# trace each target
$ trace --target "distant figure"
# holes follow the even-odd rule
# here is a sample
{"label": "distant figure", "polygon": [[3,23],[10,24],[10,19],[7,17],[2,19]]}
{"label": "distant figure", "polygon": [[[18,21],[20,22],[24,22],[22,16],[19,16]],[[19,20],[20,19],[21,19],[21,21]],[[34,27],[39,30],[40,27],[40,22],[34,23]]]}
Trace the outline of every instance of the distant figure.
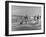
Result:
{"label": "distant figure", "polygon": [[23,18],[21,16],[21,20],[20,24],[23,24]]}
{"label": "distant figure", "polygon": [[23,24],[23,20],[22,22],[19,23],[22,24]]}
{"label": "distant figure", "polygon": [[25,18],[25,22],[27,25],[28,18],[27,14],[24,18]]}
{"label": "distant figure", "polygon": [[37,19],[37,17],[35,15],[34,18],[35,22]]}

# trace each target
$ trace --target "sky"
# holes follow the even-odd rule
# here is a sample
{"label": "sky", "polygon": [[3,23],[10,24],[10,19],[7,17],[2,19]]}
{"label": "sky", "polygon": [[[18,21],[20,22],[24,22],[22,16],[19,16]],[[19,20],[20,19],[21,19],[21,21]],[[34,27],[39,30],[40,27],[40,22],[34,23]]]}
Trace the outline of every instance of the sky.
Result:
{"label": "sky", "polygon": [[22,16],[26,15],[30,16],[41,15],[41,7],[31,6],[18,6],[12,5],[12,10],[11,8],[12,14],[13,15],[22,15]]}

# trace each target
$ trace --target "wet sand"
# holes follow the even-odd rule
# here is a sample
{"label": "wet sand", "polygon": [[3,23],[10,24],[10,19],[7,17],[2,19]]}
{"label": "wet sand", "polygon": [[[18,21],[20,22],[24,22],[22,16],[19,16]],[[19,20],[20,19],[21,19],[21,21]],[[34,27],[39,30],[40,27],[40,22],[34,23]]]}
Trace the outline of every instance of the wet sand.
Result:
{"label": "wet sand", "polygon": [[41,29],[41,25],[30,25],[27,24],[23,25],[19,25],[15,26],[17,25],[12,25],[12,31],[17,31],[28,30],[40,30]]}

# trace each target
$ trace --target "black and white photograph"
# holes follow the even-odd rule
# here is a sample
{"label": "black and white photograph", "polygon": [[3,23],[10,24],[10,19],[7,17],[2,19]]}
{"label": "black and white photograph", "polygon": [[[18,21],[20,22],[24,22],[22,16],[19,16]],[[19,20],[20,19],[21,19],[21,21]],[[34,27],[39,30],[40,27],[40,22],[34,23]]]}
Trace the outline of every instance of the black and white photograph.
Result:
{"label": "black and white photograph", "polygon": [[11,22],[12,26],[11,24],[12,30],[13,31],[17,31],[22,30],[20,31],[25,30],[40,30],[41,28],[41,7],[37,7],[33,6],[35,7],[31,6],[18,6],[12,5],[11,8],[11,19],[12,21]]}
{"label": "black and white photograph", "polygon": [[[40,33],[44,33],[44,3],[35,3],[29,2],[31,3],[27,2],[20,2],[22,3],[18,2],[8,2],[8,4],[5,4],[8,6],[5,8],[9,8],[7,9],[8,11],[8,26],[7,24],[8,28],[7,26],[8,31],[8,35],[10,35],[15,34],[13,35],[18,34],[26,34],[31,33],[29,34],[33,34],[37,33],[35,34]],[[6,30],[6,32],[7,32],[7,31]]]}

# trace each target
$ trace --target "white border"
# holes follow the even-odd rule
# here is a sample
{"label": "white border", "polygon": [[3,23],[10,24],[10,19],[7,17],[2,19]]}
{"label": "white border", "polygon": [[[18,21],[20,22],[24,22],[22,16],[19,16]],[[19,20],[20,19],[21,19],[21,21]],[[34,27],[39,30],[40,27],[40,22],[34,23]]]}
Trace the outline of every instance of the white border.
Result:
{"label": "white border", "polygon": [[[32,33],[42,33],[44,31],[43,28],[44,24],[43,26],[43,8],[44,6],[40,4],[36,5],[38,4],[29,4],[17,3],[9,3],[9,35],[12,34],[21,34]],[[22,6],[32,6],[41,7],[41,30],[37,30],[29,31],[11,31],[11,5]]]}

